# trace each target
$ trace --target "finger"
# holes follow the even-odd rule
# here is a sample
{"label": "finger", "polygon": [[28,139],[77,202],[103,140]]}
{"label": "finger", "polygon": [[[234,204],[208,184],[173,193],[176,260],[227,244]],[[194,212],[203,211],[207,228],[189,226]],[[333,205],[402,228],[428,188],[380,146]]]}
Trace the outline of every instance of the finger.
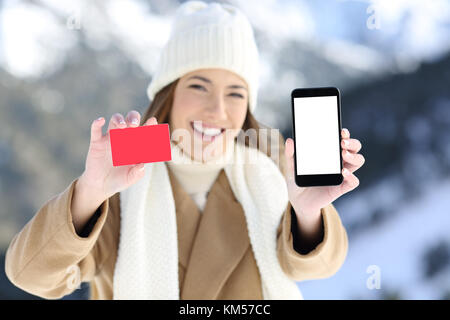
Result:
{"label": "finger", "polygon": [[344,163],[343,167],[346,168],[352,173],[356,171],[360,168],[360,166],[356,166],[348,163],[349,162],[344,162]]}
{"label": "finger", "polygon": [[355,153],[359,152],[361,150],[362,146],[361,142],[359,140],[355,139],[342,139],[341,144],[342,148],[346,149]]}
{"label": "finger", "polygon": [[127,126],[131,127],[135,127],[139,126],[141,117],[138,111],[133,110],[127,113],[126,120]]}
{"label": "finger", "polygon": [[348,169],[344,168],[342,171],[342,172],[344,179],[341,185],[340,184],[341,190],[341,194],[344,194],[356,188],[359,184],[359,180],[355,175],[348,171]]}
{"label": "finger", "polygon": [[295,171],[294,173],[294,143],[293,139],[289,138],[287,138],[285,144],[285,151],[286,171],[287,169],[286,176],[289,182],[294,180]]}
{"label": "finger", "polygon": [[356,166],[360,166],[359,167],[363,165],[365,161],[365,159],[361,154],[357,154],[349,152],[348,150],[344,150],[343,149],[342,154],[344,160],[352,165]]}
{"label": "finger", "polygon": [[111,117],[108,128],[108,132],[112,129],[122,128],[126,128],[127,126],[125,121],[123,117],[120,113],[116,113]]}
{"label": "finger", "polygon": [[144,124],[145,125],[155,125],[157,124],[157,120],[156,117],[153,116],[148,119],[147,120]]}
{"label": "finger", "polygon": [[145,174],[145,163],[141,163],[131,167],[128,172],[127,178],[127,182],[129,185],[133,184],[143,177]]}
{"label": "finger", "polygon": [[96,142],[102,139],[103,135],[102,132],[102,128],[105,123],[105,119],[103,117],[99,117],[99,118],[92,122],[91,127],[91,142]]}
{"label": "finger", "polygon": [[342,138],[346,139],[350,138],[350,133],[348,129],[347,128],[343,128],[341,133],[342,137]]}

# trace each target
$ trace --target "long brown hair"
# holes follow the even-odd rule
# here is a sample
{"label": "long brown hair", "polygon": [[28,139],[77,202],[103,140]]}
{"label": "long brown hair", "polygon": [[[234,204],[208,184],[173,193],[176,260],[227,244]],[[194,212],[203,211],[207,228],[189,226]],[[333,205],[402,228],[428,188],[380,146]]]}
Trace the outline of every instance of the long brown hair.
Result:
{"label": "long brown hair", "polygon": [[[249,108],[247,108],[247,114],[242,129],[244,133],[249,129],[253,129],[256,131],[257,147],[258,149],[273,159],[272,154],[278,151],[278,156],[274,155],[276,160],[275,162],[279,167],[284,176],[286,174],[285,169],[284,143],[285,141],[280,131],[277,137],[279,137],[278,146],[276,144],[272,144],[272,140],[270,135],[267,136],[267,141],[260,141],[260,129],[272,129],[268,126],[264,125],[255,119]],[[156,118],[158,123],[168,123],[170,118],[174,97],[175,89],[179,80],[179,78],[164,87],[159,91],[157,93],[141,119],[141,125],[146,122],[149,118],[154,117]],[[250,147],[249,140],[245,136],[245,145]],[[275,146],[274,150],[271,149]],[[279,150],[275,150],[276,147]]]}

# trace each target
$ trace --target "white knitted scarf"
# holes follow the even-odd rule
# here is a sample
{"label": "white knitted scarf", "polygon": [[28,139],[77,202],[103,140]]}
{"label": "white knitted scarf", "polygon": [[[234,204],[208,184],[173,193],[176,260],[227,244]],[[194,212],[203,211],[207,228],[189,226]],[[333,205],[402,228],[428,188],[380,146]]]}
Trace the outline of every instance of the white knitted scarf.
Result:
{"label": "white knitted scarf", "polygon": [[[159,299],[172,300],[180,298],[178,274],[178,245],[175,203],[166,164],[162,162],[146,164],[146,175],[135,184],[120,193],[121,220],[118,252],[113,281],[113,299]],[[224,169],[233,192],[244,210],[251,245],[261,277],[263,294],[263,299],[304,299],[295,282],[289,278],[282,270],[277,257],[277,229],[288,203],[287,187],[284,177],[274,162],[266,155],[258,150],[235,142],[232,162],[225,165]]]}

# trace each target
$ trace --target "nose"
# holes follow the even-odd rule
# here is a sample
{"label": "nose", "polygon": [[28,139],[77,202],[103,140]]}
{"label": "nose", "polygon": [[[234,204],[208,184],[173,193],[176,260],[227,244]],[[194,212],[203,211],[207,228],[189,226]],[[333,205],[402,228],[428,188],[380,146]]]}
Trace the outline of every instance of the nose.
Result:
{"label": "nose", "polygon": [[213,118],[219,120],[223,120],[227,118],[227,111],[225,101],[222,95],[217,94],[212,97],[212,98],[207,109],[207,112],[210,113]]}

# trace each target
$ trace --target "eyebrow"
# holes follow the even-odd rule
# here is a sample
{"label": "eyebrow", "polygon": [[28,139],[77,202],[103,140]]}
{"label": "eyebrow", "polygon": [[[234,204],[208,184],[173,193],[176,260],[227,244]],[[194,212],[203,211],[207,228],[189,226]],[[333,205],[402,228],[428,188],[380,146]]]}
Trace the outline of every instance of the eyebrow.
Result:
{"label": "eyebrow", "polygon": [[[187,79],[188,80],[193,79],[197,79],[205,82],[209,84],[212,84],[212,81],[204,77],[200,76],[192,76]],[[247,90],[244,86],[238,85],[231,85],[227,87],[229,88],[236,89],[242,89]]]}

